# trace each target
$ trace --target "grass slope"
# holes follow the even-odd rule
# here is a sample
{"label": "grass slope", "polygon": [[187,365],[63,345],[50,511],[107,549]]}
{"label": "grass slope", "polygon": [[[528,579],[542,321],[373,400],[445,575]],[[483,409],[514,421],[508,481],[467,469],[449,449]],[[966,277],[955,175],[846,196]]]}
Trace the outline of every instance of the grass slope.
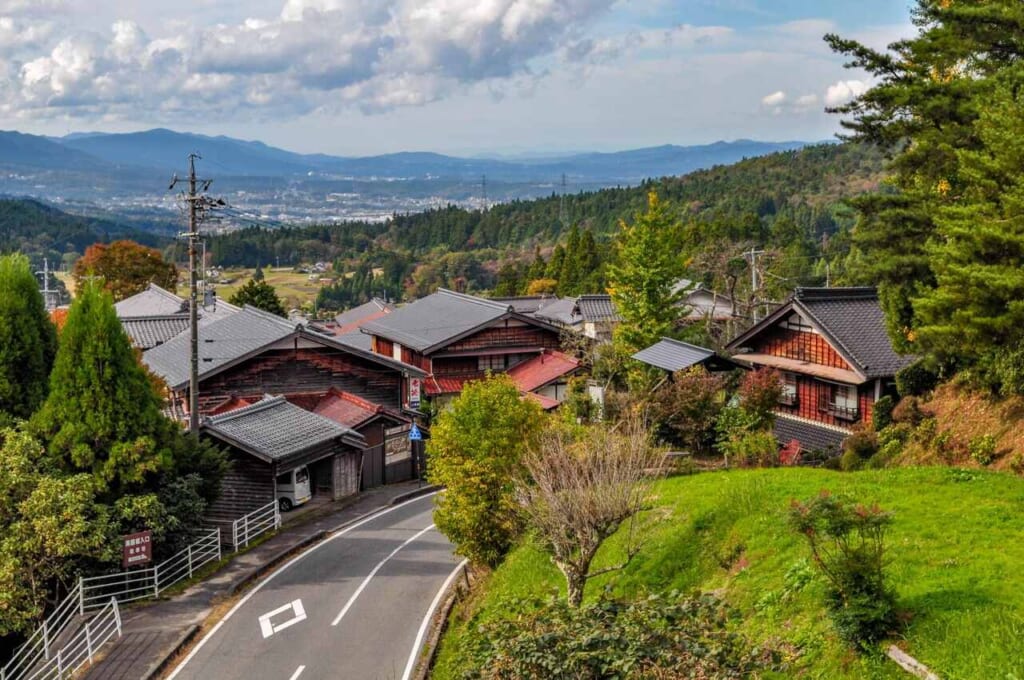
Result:
{"label": "grass slope", "polygon": [[[822,586],[815,573],[811,579],[805,544],[786,528],[785,518],[790,499],[810,497],[823,489],[848,493],[865,502],[877,502],[896,516],[889,540],[889,575],[910,618],[900,645],[946,680],[968,679],[1005,680],[1024,677],[1024,505],[1024,480],[979,470],[966,471],[947,468],[913,468],[844,473],[806,469],[777,469],[711,473],[665,480],[656,487],[657,497],[644,519],[654,523],[646,533],[644,549],[625,571],[597,579],[588,586],[587,598],[594,598],[604,587],[621,596],[674,589],[717,591],[742,612],[739,628],[753,639],[782,638],[802,649],[787,677],[818,678],[907,678],[891,661],[863,658],[846,651],[833,633],[822,606]],[[520,546],[471,599],[457,607],[442,643],[434,678],[458,678],[465,662],[459,656],[460,643],[475,633],[477,625],[506,613],[515,603],[564,591],[560,574],[535,547]],[[621,531],[599,554],[597,567],[621,559],[624,537]]]}

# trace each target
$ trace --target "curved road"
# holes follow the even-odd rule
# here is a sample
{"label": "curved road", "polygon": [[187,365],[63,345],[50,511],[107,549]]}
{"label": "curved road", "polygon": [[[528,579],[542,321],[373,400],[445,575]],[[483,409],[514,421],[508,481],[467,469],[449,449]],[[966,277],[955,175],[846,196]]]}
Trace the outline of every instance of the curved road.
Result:
{"label": "curved road", "polygon": [[169,677],[174,679],[233,680],[403,679],[408,677],[421,646],[427,618],[436,604],[443,585],[458,572],[450,543],[432,525],[432,496],[425,496],[378,513],[343,530],[275,570],[246,595],[201,641]]}

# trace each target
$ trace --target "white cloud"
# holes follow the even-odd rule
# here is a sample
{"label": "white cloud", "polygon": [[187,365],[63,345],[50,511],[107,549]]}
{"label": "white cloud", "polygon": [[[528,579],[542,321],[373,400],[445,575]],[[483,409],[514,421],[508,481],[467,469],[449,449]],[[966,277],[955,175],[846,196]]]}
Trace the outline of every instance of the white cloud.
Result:
{"label": "white cloud", "polygon": [[762,98],[762,104],[767,107],[779,107],[786,101],[787,97],[786,93],[780,90],[770,94]]}
{"label": "white cloud", "polygon": [[825,106],[832,107],[839,106],[844,104],[859,96],[868,90],[870,86],[866,81],[860,80],[847,80],[840,81],[828,87],[824,99]]}

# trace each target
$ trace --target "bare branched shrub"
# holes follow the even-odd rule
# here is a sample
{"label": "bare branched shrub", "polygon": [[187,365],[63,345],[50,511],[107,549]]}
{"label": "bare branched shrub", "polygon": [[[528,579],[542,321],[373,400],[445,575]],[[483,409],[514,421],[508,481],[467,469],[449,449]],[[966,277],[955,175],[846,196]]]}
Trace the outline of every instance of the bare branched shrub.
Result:
{"label": "bare branched shrub", "polygon": [[[652,445],[649,433],[641,417],[629,417],[612,430],[597,426],[588,428],[578,437],[566,428],[551,427],[542,434],[539,444],[526,453],[523,462],[527,474],[517,482],[517,497],[526,520],[566,579],[569,606],[580,606],[586,581],[599,575],[625,567],[639,549],[633,519],[647,500],[655,471],[661,468],[662,453]],[[630,532],[625,563],[591,572],[591,564],[598,549],[626,520],[630,520]]]}

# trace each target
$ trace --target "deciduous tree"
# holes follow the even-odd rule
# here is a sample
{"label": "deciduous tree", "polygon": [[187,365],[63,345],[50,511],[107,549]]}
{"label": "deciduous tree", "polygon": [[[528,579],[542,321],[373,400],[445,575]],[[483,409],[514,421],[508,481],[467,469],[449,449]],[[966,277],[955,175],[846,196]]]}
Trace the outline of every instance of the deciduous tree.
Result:
{"label": "deciduous tree", "polygon": [[287,313],[273,286],[262,280],[252,279],[238,289],[228,301],[232,304],[241,306],[247,304],[284,318]]}
{"label": "deciduous tree", "polygon": [[438,527],[456,546],[456,552],[479,565],[496,566],[510,547],[519,530],[514,493],[514,478],[521,468],[521,457],[538,436],[542,421],[542,411],[535,402],[521,398],[517,387],[508,376],[499,375],[467,384],[448,410],[442,412],[433,428],[426,450],[430,458],[429,477],[431,482],[445,486],[445,492],[438,497],[435,521]]}
{"label": "deciduous tree", "polygon": [[151,282],[174,293],[178,274],[175,264],[165,262],[160,251],[129,240],[121,240],[106,244],[95,244],[86,249],[85,254],[76,262],[73,272],[76,288],[81,288],[88,277],[95,276],[102,277],[104,288],[118,301],[143,291]]}

